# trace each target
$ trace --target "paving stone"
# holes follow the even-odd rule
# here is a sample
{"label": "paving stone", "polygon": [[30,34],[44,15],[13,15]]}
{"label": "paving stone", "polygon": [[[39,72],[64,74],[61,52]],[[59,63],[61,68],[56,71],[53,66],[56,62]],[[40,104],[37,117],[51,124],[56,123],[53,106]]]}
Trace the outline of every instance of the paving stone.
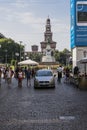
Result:
{"label": "paving stone", "polygon": [[3,79],[2,81],[2,85],[0,89],[0,130],[86,130],[87,128],[87,100],[86,102],[87,96],[87,91],[81,91],[78,89],[69,84],[64,84],[63,82],[60,84],[58,84],[57,80],[55,80],[56,84],[56,88],[54,89],[34,89],[33,84],[33,79],[32,81],[32,85],[31,87],[27,87],[26,83],[26,79],[23,80],[23,86],[22,88],[18,88],[16,79],[13,79],[10,89],[8,87],[4,81]]}

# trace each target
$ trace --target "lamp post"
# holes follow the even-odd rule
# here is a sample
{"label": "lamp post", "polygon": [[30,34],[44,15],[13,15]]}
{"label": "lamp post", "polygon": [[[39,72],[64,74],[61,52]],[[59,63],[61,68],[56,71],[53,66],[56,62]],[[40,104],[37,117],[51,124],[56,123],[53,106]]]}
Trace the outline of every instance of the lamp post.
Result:
{"label": "lamp post", "polygon": [[7,48],[5,51],[6,54],[5,55],[5,62],[7,65]]}
{"label": "lamp post", "polygon": [[16,57],[16,61],[17,59],[17,58],[19,55],[20,54],[16,52],[15,55]]}
{"label": "lamp post", "polygon": [[18,41],[20,42],[20,62],[21,60],[21,45],[22,41]]}
{"label": "lamp post", "polygon": [[25,61],[26,60],[27,54],[25,51],[24,56]]}
{"label": "lamp post", "polygon": [[19,64],[18,63],[18,58],[16,57],[19,57],[19,53],[17,52],[15,53],[16,59],[15,65]]}
{"label": "lamp post", "polygon": [[25,52],[25,48],[26,44],[24,44],[24,61],[26,58],[27,53]]}
{"label": "lamp post", "polygon": [[27,55],[26,59],[28,60],[29,58]]}

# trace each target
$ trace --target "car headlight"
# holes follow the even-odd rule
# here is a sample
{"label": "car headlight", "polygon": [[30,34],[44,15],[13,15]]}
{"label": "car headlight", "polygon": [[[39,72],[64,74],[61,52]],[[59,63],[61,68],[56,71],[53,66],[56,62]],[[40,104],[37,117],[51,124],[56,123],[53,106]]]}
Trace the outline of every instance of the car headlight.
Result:
{"label": "car headlight", "polygon": [[54,83],[54,78],[51,78],[50,83]]}

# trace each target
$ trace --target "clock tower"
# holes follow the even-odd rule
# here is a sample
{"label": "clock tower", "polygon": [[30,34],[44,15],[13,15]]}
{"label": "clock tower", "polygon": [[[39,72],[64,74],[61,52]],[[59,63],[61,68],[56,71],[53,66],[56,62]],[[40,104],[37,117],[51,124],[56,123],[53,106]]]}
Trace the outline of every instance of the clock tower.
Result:
{"label": "clock tower", "polygon": [[48,17],[46,21],[46,23],[44,35],[44,41],[40,42],[41,46],[41,50],[42,54],[46,49],[46,45],[47,46],[49,40],[49,42],[50,46],[53,51],[55,50],[56,46],[56,42],[53,41],[52,38],[51,26],[50,22],[50,18]]}

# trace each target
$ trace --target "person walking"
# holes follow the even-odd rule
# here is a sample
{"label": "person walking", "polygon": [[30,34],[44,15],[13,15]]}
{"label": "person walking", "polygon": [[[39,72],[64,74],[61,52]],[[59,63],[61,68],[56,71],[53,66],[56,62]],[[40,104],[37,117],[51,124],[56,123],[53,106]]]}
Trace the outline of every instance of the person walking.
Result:
{"label": "person walking", "polygon": [[9,87],[12,82],[12,77],[14,73],[12,70],[12,68],[8,67],[6,71],[6,74],[7,82],[8,85]]}
{"label": "person walking", "polygon": [[27,86],[31,86],[31,78],[32,74],[30,68],[28,68],[26,74],[27,82]]}
{"label": "person walking", "polygon": [[35,71],[33,67],[31,71],[32,77],[33,79],[35,75]]}
{"label": "person walking", "polygon": [[18,75],[19,69],[21,67],[17,66],[15,70],[15,72],[14,76],[17,80],[18,79]]}
{"label": "person walking", "polygon": [[27,71],[27,67],[24,68],[25,78],[26,78]]}
{"label": "person walking", "polygon": [[19,68],[18,74],[17,78],[18,76],[18,87],[22,87],[22,81],[24,77],[24,74],[21,68]]}
{"label": "person walking", "polygon": [[57,68],[58,76],[58,82],[61,83],[62,73],[62,69],[61,65]]}
{"label": "person walking", "polygon": [[65,71],[65,77],[66,75],[65,83],[69,83],[70,81],[70,69],[67,67]]}
{"label": "person walking", "polygon": [[2,73],[2,69],[0,67],[0,85],[1,87],[1,83]]}

